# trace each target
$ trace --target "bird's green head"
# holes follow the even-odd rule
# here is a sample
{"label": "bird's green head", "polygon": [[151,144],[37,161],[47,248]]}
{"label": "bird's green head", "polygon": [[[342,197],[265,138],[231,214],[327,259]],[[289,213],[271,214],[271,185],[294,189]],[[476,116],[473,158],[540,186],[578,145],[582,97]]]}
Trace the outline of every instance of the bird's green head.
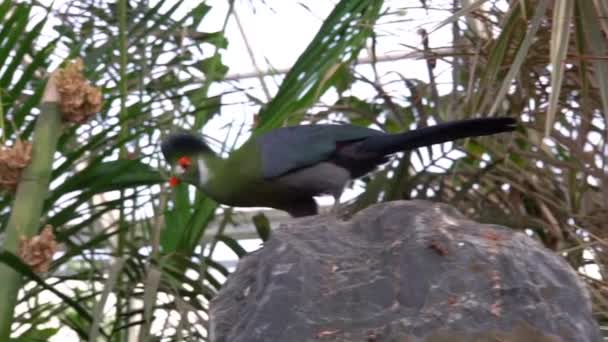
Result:
{"label": "bird's green head", "polygon": [[197,185],[205,185],[211,176],[210,163],[218,157],[215,154],[207,144],[200,138],[194,135],[187,133],[175,133],[164,139],[161,145],[161,149],[164,156],[175,172],[177,179],[189,183]]}

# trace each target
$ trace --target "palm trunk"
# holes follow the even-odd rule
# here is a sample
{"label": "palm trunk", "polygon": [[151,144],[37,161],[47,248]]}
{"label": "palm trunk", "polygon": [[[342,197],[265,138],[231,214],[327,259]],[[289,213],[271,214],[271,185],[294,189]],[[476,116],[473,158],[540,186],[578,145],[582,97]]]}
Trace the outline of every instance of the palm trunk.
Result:
{"label": "palm trunk", "polygon": [[[47,196],[54,155],[61,128],[61,116],[57,107],[58,96],[54,80],[51,76],[46,87],[40,114],[37,121],[34,132],[31,164],[24,170],[18,188],[5,234],[4,250],[16,253],[20,235],[30,237],[38,233],[44,201]],[[3,284],[0,289],[0,341],[9,341],[14,312],[19,291],[23,283],[22,277],[11,268],[4,264],[0,264],[0,278]]]}

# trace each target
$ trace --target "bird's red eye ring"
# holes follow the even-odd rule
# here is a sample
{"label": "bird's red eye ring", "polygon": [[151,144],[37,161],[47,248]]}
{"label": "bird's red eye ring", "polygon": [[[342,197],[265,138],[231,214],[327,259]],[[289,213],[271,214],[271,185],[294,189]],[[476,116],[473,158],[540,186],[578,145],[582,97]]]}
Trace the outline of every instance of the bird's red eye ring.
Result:
{"label": "bird's red eye ring", "polygon": [[178,166],[179,164],[182,168],[186,169],[191,166],[192,162],[191,158],[186,156],[184,156],[178,159]]}
{"label": "bird's red eye ring", "polygon": [[182,181],[178,178],[174,176],[171,176],[169,179],[169,183],[170,187],[177,187],[181,182]]}

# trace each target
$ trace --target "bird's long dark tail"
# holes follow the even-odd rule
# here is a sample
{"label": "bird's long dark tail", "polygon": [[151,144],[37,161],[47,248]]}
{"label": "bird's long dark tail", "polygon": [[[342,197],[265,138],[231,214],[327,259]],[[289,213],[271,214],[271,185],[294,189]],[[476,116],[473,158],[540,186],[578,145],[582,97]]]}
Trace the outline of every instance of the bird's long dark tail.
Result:
{"label": "bird's long dark tail", "polygon": [[463,138],[488,135],[504,132],[513,131],[516,127],[517,122],[514,118],[481,118],[450,122],[440,124],[415,130],[397,134],[374,136],[367,138],[360,146],[361,151],[377,154],[386,155],[400,151],[404,151]]}

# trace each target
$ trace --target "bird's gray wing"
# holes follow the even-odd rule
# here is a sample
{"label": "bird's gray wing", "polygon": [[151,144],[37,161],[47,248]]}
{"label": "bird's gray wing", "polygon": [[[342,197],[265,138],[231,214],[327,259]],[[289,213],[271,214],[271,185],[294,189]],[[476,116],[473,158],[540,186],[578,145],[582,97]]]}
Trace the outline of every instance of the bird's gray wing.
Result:
{"label": "bird's gray wing", "polygon": [[347,143],[361,140],[371,136],[384,135],[383,132],[364,127],[349,125],[301,125],[276,129],[255,138],[261,153],[262,169],[264,178],[274,178],[295,170],[326,160],[339,148],[341,143]]}

